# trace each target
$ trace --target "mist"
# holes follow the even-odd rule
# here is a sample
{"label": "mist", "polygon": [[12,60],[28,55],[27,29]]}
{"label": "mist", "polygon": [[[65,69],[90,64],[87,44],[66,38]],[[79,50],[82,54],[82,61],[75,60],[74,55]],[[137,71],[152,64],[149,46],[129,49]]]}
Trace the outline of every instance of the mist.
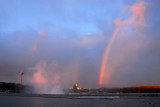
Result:
{"label": "mist", "polygon": [[[105,0],[99,1],[93,0],[79,1],[81,0],[73,1],[71,0],[67,2],[63,0],[59,1],[55,0],[42,1],[38,2],[34,1],[14,1],[10,4],[10,0],[2,1],[0,3],[0,18],[1,16],[0,25],[0,81],[7,82],[12,82],[19,83],[19,72],[24,71],[23,80],[23,84],[34,86],[37,93],[63,93],[62,89],[69,89],[73,84],[78,83],[79,87],[86,88],[115,87],[150,85],[160,85],[160,65],[159,67],[160,59],[159,42],[160,38],[159,23],[160,25],[159,12],[159,0],[117,0],[114,2],[110,0]],[[104,75],[109,75],[103,78],[104,84],[100,85],[98,84],[101,65],[105,50],[116,27],[120,27],[116,38],[112,44],[109,54]],[[141,2],[147,3],[144,7],[143,5],[140,12],[134,10],[134,6]],[[110,74],[107,69],[114,71]],[[118,26],[118,21],[120,22]]]}

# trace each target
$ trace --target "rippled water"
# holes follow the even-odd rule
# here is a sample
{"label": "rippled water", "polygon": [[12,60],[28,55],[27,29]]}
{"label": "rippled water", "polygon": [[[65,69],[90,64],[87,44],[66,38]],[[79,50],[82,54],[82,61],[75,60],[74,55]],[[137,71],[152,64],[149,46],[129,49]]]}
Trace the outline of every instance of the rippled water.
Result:
{"label": "rippled water", "polygon": [[112,99],[110,100],[116,99],[121,97],[118,96],[78,96],[73,98],[84,99]]}
{"label": "rippled water", "polygon": [[69,97],[58,98],[54,98],[36,97],[32,97],[14,96],[0,96],[0,107],[160,107],[160,97],[148,97],[130,96],[119,96],[121,97],[116,96],[109,98],[111,99],[106,99],[110,96],[108,96],[105,98],[104,98],[101,96],[93,96],[92,95],[90,99],[89,97],[91,96],[84,96],[86,97],[82,96],[78,98],[78,95],[77,97],[67,98]]}

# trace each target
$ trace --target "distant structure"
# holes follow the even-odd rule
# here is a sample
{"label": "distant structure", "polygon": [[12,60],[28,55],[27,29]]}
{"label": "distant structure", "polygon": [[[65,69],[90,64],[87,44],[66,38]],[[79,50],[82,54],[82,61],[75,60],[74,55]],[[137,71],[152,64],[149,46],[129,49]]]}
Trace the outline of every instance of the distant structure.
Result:
{"label": "distant structure", "polygon": [[20,77],[20,83],[22,86],[22,75],[25,73],[21,72],[19,73]]}
{"label": "distant structure", "polygon": [[78,90],[82,90],[82,88],[80,88],[79,89],[78,84],[74,84],[76,85],[73,85],[70,89],[74,91],[75,92],[80,91]]}

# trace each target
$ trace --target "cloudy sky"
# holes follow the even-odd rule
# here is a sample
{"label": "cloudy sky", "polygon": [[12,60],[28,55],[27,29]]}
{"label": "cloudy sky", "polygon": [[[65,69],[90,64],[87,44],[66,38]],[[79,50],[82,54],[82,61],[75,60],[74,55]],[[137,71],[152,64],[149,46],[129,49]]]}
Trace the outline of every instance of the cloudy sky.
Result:
{"label": "cloudy sky", "polygon": [[[160,1],[158,0],[86,0],[0,0],[0,81],[7,82],[14,82],[19,83],[19,72],[24,71],[24,76],[23,83],[29,85],[33,84],[44,85],[51,87],[71,87],[74,83],[78,83],[80,87],[88,88],[107,87],[139,86],[142,85],[160,85],[160,31],[159,29],[160,21],[159,7]],[[109,44],[109,53],[108,51],[103,75],[102,84],[98,83],[100,76],[100,71],[106,48]],[[116,32],[114,40],[112,40],[115,30]],[[137,8],[131,8],[133,7],[139,7]]]}

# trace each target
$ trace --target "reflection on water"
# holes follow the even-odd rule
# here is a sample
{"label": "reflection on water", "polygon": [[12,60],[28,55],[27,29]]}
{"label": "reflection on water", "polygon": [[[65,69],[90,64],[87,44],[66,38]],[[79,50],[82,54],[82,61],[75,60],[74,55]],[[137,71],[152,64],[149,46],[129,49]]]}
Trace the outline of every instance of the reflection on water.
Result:
{"label": "reflection on water", "polygon": [[[160,107],[160,97],[149,97],[129,96],[92,96],[77,96],[77,98],[71,97],[73,98],[54,98],[36,97],[31,97],[13,96],[0,96],[0,107],[150,107],[154,106],[156,107]],[[112,100],[111,100],[107,98],[112,98]]]}
{"label": "reflection on water", "polygon": [[112,99],[121,98],[118,96],[78,96],[73,98],[86,99]]}

